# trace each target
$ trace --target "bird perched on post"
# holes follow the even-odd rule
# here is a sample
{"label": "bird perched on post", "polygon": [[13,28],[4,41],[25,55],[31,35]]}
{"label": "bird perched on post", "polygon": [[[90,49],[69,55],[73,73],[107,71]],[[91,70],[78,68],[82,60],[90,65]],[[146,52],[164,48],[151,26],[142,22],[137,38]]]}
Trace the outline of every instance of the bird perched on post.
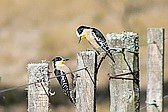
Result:
{"label": "bird perched on post", "polygon": [[71,73],[71,71],[69,67],[65,65],[66,61],[70,60],[69,59],[65,59],[59,56],[58,56],[53,59],[52,60],[54,70],[54,74],[55,74],[60,85],[65,95],[69,97],[70,101],[75,104],[75,99],[73,93],[73,92],[70,88],[69,82],[67,76],[66,72],[67,73]]}
{"label": "bird perched on post", "polygon": [[79,44],[80,43],[82,39],[87,39],[87,40],[93,48],[95,50],[98,52],[99,55],[101,50],[102,51],[105,52],[106,56],[107,54],[109,58],[110,57],[111,60],[115,63],[114,59],[113,58],[111,50],[108,44],[107,43],[107,42],[104,36],[101,32],[101,31],[96,28],[91,27],[87,26],[79,26],[76,31],[77,36],[79,40]]}

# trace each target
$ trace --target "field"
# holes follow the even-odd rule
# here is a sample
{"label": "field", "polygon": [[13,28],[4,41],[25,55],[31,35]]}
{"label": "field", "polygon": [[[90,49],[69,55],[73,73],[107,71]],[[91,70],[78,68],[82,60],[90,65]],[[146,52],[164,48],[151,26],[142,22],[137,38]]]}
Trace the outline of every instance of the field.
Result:
{"label": "field", "polygon": [[[147,41],[147,28],[156,27],[164,27],[167,31],[168,27],[168,0],[143,0],[139,1],[125,0],[120,1],[116,0],[51,0],[1,0],[0,5],[0,71],[1,82],[0,84],[1,88],[16,86],[26,84],[28,79],[26,67],[28,63],[39,62],[42,60],[46,60],[51,61],[54,57],[59,55],[61,56],[70,58],[70,60],[67,64],[74,70],[76,69],[76,53],[83,50],[91,48],[85,40],[82,44],[79,44],[75,33],[77,27],[81,24],[98,27],[105,34],[112,32],[132,31],[138,33],[140,37],[140,81],[142,93],[142,105],[145,101],[146,81]],[[3,95],[3,98],[0,99],[0,110],[9,112],[26,111],[26,91],[22,88]],[[108,81],[108,77],[107,75],[109,71],[108,60],[103,64],[98,77],[99,94],[98,92],[98,111],[104,110],[104,112],[109,111]],[[70,107],[73,111],[73,106],[66,100],[59,102],[56,100],[57,96],[63,97],[60,92],[51,98],[51,104],[52,111],[67,112]],[[166,49],[165,52],[165,88],[168,83],[168,69],[166,69],[168,65],[168,52]],[[58,83],[54,80],[52,80],[51,85],[54,91],[60,91],[60,89],[57,85]],[[165,49],[168,47],[168,37],[166,32],[165,37]],[[168,94],[168,90],[165,90],[165,94]],[[20,100],[16,98],[20,95]],[[168,108],[168,104],[164,106]]]}

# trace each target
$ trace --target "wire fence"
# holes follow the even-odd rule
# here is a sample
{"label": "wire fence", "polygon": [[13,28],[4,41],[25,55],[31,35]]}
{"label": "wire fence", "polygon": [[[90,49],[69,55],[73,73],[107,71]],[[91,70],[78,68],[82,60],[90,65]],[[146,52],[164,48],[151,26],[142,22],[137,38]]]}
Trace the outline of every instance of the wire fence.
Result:
{"label": "wire fence", "polygon": [[[31,85],[39,83],[41,83],[41,81],[37,81],[39,82],[30,83],[17,86],[5,89],[0,90],[0,95],[7,92],[15,90],[19,88],[25,87]],[[87,67],[85,67],[80,69],[67,73],[65,73],[65,74],[52,77],[50,77],[48,82],[51,80],[61,76],[64,76],[69,74],[74,73],[78,71],[85,70],[88,72]],[[147,108],[148,106],[149,105],[146,105],[142,107],[141,106],[140,111],[141,111]],[[140,44],[139,47],[146,47],[149,45],[147,44]],[[168,94],[164,96],[163,99],[167,99],[168,98]],[[168,61],[168,59],[166,59],[163,61]],[[168,38],[165,38],[166,41]],[[51,73],[53,72],[49,72],[49,74]],[[147,104],[147,102],[143,102],[146,103]],[[92,79],[91,76],[90,78]],[[47,82],[46,80],[45,82]]]}
{"label": "wire fence", "polygon": [[[25,84],[18,86],[13,87],[1,90],[0,89],[0,94],[2,94],[6,92],[12,91],[17,89],[31,85],[39,83],[41,83],[41,81],[36,82],[27,84]],[[49,78],[49,80],[51,80],[61,76],[70,75],[68,74],[74,73],[78,71],[84,70],[88,71],[87,68],[88,67],[85,67],[80,69],[67,73],[66,73],[62,75],[54,76]],[[141,106],[140,111],[141,111],[147,108],[149,106],[146,105],[142,107]],[[164,96],[163,99],[167,99],[168,98],[168,94]],[[48,73],[52,73],[54,72],[50,72]],[[146,102],[145,101],[145,103],[146,103]]]}
{"label": "wire fence", "polygon": [[[25,84],[18,86],[13,87],[1,90],[0,89],[0,94],[14,90],[18,89],[19,88],[31,85],[39,83],[41,83],[41,81],[36,82],[27,84]],[[49,80],[59,77],[64,76],[69,74],[74,73],[78,71],[85,70],[88,68],[86,67],[79,69],[68,73],[62,74],[64,75],[60,75],[54,76],[49,78]],[[51,73],[53,72],[48,72]],[[43,82],[44,82],[44,81],[43,80]]]}

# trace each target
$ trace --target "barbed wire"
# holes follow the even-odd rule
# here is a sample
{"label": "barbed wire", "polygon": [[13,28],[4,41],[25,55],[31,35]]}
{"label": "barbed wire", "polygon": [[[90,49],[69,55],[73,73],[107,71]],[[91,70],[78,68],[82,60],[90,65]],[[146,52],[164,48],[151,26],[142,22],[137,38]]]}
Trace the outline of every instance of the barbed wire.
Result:
{"label": "barbed wire", "polygon": [[[146,105],[142,107],[141,106],[140,111],[148,107],[148,105]],[[163,99],[164,99],[168,98],[168,94],[164,96]],[[149,104],[149,106],[150,106],[150,105]]]}
{"label": "barbed wire", "polygon": [[[31,85],[39,83],[41,83],[41,81],[37,81],[39,82],[28,83],[30,84],[25,84],[18,86],[13,87],[1,90],[0,89],[0,94],[10,91],[15,90],[19,88]],[[49,80],[62,76],[68,75],[69,74],[74,73],[78,71],[85,70],[87,70],[87,67],[85,67],[71,72],[66,73],[62,75],[54,76],[49,78]],[[146,104],[145,106],[141,107],[140,110],[140,111],[148,107]],[[168,98],[168,94],[164,96],[163,99],[164,99]],[[47,81],[42,81],[45,82],[49,82]],[[53,72],[48,72],[51,73]]]}
{"label": "barbed wire", "polygon": [[[30,84],[25,84],[18,86],[13,87],[1,90],[0,89],[0,94],[10,91],[15,90],[19,88],[31,85],[43,82],[41,81],[36,81],[38,82],[28,83]],[[62,76],[64,76],[68,74],[74,73],[78,71],[85,70],[88,68],[86,67],[82,68],[81,68],[77,70],[63,74],[64,75],[60,75],[54,76],[49,78],[49,80]],[[47,81],[42,81],[45,82],[49,82]],[[50,72],[48,73],[53,73],[51,72]]]}

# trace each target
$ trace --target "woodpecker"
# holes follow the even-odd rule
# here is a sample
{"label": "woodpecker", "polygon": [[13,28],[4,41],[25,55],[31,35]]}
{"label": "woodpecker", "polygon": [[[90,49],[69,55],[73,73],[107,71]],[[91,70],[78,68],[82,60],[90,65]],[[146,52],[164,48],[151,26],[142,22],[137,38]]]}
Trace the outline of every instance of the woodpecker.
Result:
{"label": "woodpecker", "polygon": [[65,65],[66,61],[70,60],[69,59],[65,59],[60,56],[58,56],[53,59],[52,60],[53,67],[55,76],[56,76],[59,83],[65,95],[68,96],[70,101],[75,104],[75,100],[74,95],[71,94],[73,94],[71,89],[70,88],[69,82],[67,77],[66,74],[66,73],[70,73],[71,71],[69,67]]}
{"label": "woodpecker", "polygon": [[113,58],[111,50],[108,44],[107,43],[107,42],[104,36],[100,30],[96,28],[87,26],[82,26],[84,25],[80,26],[79,26],[76,31],[76,34],[79,40],[79,44],[80,43],[82,39],[87,39],[87,40],[89,43],[93,48],[95,50],[99,53],[97,54],[100,54],[100,51],[104,51],[109,58],[110,56],[110,58],[115,64],[115,62]]}

